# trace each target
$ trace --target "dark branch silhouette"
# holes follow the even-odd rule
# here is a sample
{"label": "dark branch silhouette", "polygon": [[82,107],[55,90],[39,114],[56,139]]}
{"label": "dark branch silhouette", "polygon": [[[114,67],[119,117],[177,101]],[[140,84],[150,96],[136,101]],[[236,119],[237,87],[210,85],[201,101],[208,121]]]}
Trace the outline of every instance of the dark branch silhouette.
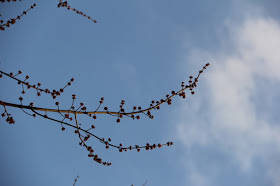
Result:
{"label": "dark branch silhouette", "polygon": [[[181,84],[181,89],[176,91],[172,90],[170,96],[168,93],[164,98],[157,101],[152,100],[149,107],[142,109],[142,106],[137,107],[135,106],[129,111],[124,110],[125,100],[122,100],[119,106],[120,109],[116,111],[111,111],[105,106],[103,110],[99,110],[104,103],[104,96],[100,100],[97,109],[93,111],[88,111],[83,102],[79,104],[78,108],[75,108],[76,95],[72,94],[72,102],[70,108],[65,110],[59,109],[60,102],[55,102],[56,109],[36,107],[32,102],[28,105],[23,105],[23,97],[19,97],[20,104],[10,103],[1,100],[0,103],[4,108],[4,112],[2,113],[2,117],[6,117],[6,122],[10,124],[15,124],[15,121],[12,115],[8,112],[6,107],[13,107],[18,108],[28,115],[34,117],[38,116],[59,123],[61,126],[61,130],[64,131],[66,125],[75,129],[75,134],[77,134],[80,140],[79,144],[84,147],[89,152],[88,156],[93,158],[94,161],[108,166],[112,164],[104,161],[96,154],[94,154],[94,149],[86,143],[91,136],[104,144],[106,149],[109,149],[110,147],[118,149],[121,152],[129,150],[137,150],[138,152],[142,149],[150,150],[164,146],[168,146],[173,145],[173,142],[169,142],[162,144],[152,144],[146,143],[146,145],[132,145],[124,147],[121,142],[119,145],[111,143],[111,138],[105,139],[96,135],[91,131],[95,129],[94,125],[87,129],[80,127],[83,125],[78,122],[78,115],[85,115],[93,119],[97,119],[97,115],[102,115],[106,114],[112,116],[117,117],[116,122],[120,123],[121,119],[125,116],[132,119],[140,119],[140,115],[144,115],[153,120],[154,117],[151,112],[155,110],[159,110],[161,105],[165,103],[171,106],[172,100],[175,96],[186,98],[185,90],[190,89],[191,94],[195,94],[194,89],[197,85],[200,76],[209,64],[208,62],[199,72],[196,78],[190,76],[187,86],[183,81]],[[36,91],[36,95],[39,96],[43,93],[51,95],[53,99],[63,94],[65,88],[71,85],[75,78],[72,78],[62,89],[50,91],[48,88],[44,89],[40,88],[42,83],[32,84],[28,81],[30,76],[25,76],[24,80],[17,77],[23,73],[20,71],[14,75],[14,73],[7,73],[0,70],[0,78],[7,77],[17,81],[17,84],[21,85],[22,89],[21,94],[25,95],[25,89],[32,89]],[[58,113],[62,119],[54,118],[47,115],[51,112]],[[32,113],[27,112],[29,109]]]}

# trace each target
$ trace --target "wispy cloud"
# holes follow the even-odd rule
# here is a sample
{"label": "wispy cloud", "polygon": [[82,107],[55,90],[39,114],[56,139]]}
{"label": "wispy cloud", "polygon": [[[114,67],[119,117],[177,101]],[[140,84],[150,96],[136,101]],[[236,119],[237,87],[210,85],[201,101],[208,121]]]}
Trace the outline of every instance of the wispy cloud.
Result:
{"label": "wispy cloud", "polygon": [[[256,161],[260,163],[265,169],[263,172],[264,179],[275,179],[269,184],[279,185],[279,179],[274,173],[279,173],[280,161],[276,158],[280,153],[280,125],[276,110],[280,109],[278,97],[280,81],[280,25],[274,19],[258,17],[246,19],[241,25],[229,24],[228,29],[233,48],[229,51],[222,50],[215,54],[211,54],[206,51],[195,50],[191,54],[190,59],[201,59],[200,53],[209,55],[209,58],[214,60],[211,67],[206,73],[204,78],[205,86],[201,92],[196,96],[196,100],[190,104],[181,107],[180,119],[177,124],[177,132],[179,141],[187,147],[186,153],[190,155],[189,150],[196,148],[211,148],[211,150],[223,155],[237,166],[239,170],[245,174],[250,174],[255,166]],[[196,170],[187,177],[192,180],[193,185],[203,185],[200,180],[209,179],[209,175]],[[193,157],[193,164],[197,164],[200,160],[199,157]],[[222,163],[215,166],[221,167],[228,166]],[[193,175],[197,175],[197,182],[194,181]],[[186,168],[191,172],[193,166]]]}

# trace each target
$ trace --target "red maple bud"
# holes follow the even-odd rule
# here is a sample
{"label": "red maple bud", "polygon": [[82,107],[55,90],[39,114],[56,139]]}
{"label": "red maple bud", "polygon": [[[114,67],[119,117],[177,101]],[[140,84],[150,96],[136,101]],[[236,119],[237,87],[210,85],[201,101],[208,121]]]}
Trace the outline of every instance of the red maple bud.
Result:
{"label": "red maple bud", "polygon": [[29,79],[29,76],[26,76],[26,79]]}
{"label": "red maple bud", "polygon": [[34,103],[33,104],[31,101],[30,106],[33,107]]}
{"label": "red maple bud", "polygon": [[101,99],[103,102],[104,98],[104,97],[102,97]]}
{"label": "red maple bud", "polygon": [[136,119],[140,119],[140,116],[138,115],[137,114]]}
{"label": "red maple bud", "polygon": [[92,124],[91,128],[95,129],[95,126],[93,125]]}
{"label": "red maple bud", "polygon": [[60,92],[64,92],[64,90],[62,89],[60,89]]}
{"label": "red maple bud", "polygon": [[97,118],[96,115],[93,115],[93,119],[96,119]]}
{"label": "red maple bud", "polygon": [[65,128],[63,127],[60,129],[63,131],[65,131]]}
{"label": "red maple bud", "polygon": [[24,99],[21,97],[19,97],[19,100],[22,101]]}
{"label": "red maple bud", "polygon": [[74,131],[76,134],[80,132],[77,130]]}
{"label": "red maple bud", "polygon": [[69,87],[71,84],[71,82],[68,82]]}
{"label": "red maple bud", "polygon": [[110,146],[106,145],[106,149],[109,149],[109,147]]}
{"label": "red maple bud", "polygon": [[106,107],[104,107],[104,110],[108,110],[108,108]]}
{"label": "red maple bud", "polygon": [[81,106],[85,105],[83,104],[85,103],[80,103]]}
{"label": "red maple bud", "polygon": [[22,71],[18,71],[18,74],[22,74]]}
{"label": "red maple bud", "polygon": [[31,115],[35,118],[36,116],[36,114]]}
{"label": "red maple bud", "polygon": [[136,106],[135,107],[134,105],[133,110],[136,110]]}
{"label": "red maple bud", "polygon": [[59,102],[54,103],[57,105],[59,105]]}
{"label": "red maple bud", "polygon": [[4,113],[2,113],[1,116],[4,117],[7,115]]}
{"label": "red maple bud", "polygon": [[75,81],[74,80],[74,78],[71,78],[71,82]]}
{"label": "red maple bud", "polygon": [[82,107],[81,110],[86,110],[86,107]]}
{"label": "red maple bud", "polygon": [[69,114],[65,114],[65,118],[69,118]]}
{"label": "red maple bud", "polygon": [[11,71],[10,76],[13,76],[13,73]]}
{"label": "red maple bud", "polygon": [[37,96],[40,96],[42,94],[39,92],[38,91]]}
{"label": "red maple bud", "polygon": [[140,149],[137,149],[138,152],[140,152]]}
{"label": "red maple bud", "polygon": [[192,90],[191,94],[195,94],[194,90],[193,92]]}
{"label": "red maple bud", "polygon": [[118,124],[120,121],[119,117],[116,121]]}
{"label": "red maple bud", "polygon": [[42,85],[40,83],[36,84],[38,85],[38,87]]}
{"label": "red maple bud", "polygon": [[120,145],[118,146],[123,146],[120,142]]}
{"label": "red maple bud", "polygon": [[108,141],[111,141],[111,138],[108,138]]}
{"label": "red maple bud", "polygon": [[22,91],[22,94],[25,94],[25,91]]}

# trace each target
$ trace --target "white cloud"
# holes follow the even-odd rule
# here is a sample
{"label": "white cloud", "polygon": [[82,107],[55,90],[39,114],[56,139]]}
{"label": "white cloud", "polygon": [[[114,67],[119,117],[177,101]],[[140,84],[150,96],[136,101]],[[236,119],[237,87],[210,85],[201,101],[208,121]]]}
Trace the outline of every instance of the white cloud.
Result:
{"label": "white cloud", "polygon": [[[196,101],[189,105],[182,106],[180,117],[177,127],[178,138],[188,149],[201,147],[202,148],[213,147],[213,150],[227,156],[231,161],[236,163],[240,170],[247,174],[251,172],[255,161],[260,161],[269,173],[266,175],[275,180],[274,186],[277,185],[277,178],[273,178],[271,173],[279,169],[280,163],[277,164],[270,158],[276,155],[280,155],[280,122],[273,123],[269,118],[275,118],[275,109],[280,109],[271,104],[271,108],[264,110],[259,106],[264,102],[269,101],[270,97],[276,98],[275,92],[279,91],[280,79],[280,25],[273,19],[258,17],[260,18],[246,19],[242,25],[229,25],[229,30],[234,47],[231,52],[227,51],[221,51],[216,54],[210,54],[204,51],[195,50],[188,61],[201,59],[200,53],[205,54],[209,54],[209,58],[214,59],[213,63],[200,81],[206,82],[203,87],[204,92],[200,92],[196,97]],[[261,117],[260,112],[268,117],[267,118]],[[199,179],[197,183],[192,185],[201,185]],[[195,175],[201,176],[196,170]],[[191,175],[188,179],[194,179]]]}

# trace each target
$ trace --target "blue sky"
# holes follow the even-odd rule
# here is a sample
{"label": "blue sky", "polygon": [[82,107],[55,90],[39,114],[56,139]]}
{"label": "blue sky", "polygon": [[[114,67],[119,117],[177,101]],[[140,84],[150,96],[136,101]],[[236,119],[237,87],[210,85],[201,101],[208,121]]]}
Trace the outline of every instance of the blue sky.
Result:
{"label": "blue sky", "polygon": [[[121,142],[125,145],[136,144],[174,142],[174,146],[148,151],[120,153],[115,149],[105,150],[104,146],[95,140],[90,141],[96,152],[105,160],[113,163],[111,167],[101,166],[87,157],[87,152],[78,145],[79,139],[69,127],[63,133],[59,124],[40,118],[32,118],[15,108],[7,108],[14,116],[16,124],[12,126],[7,124],[3,118],[0,119],[0,148],[0,185],[72,185],[77,175],[80,175],[76,185],[141,185],[147,181],[146,186],[162,185],[195,186],[245,186],[249,185],[264,186],[279,186],[280,158],[279,96],[280,41],[279,4],[278,0],[195,1],[181,0],[169,2],[164,0],[146,1],[107,1],[85,0],[81,2],[67,2],[73,7],[84,12],[98,21],[97,25],[65,8],[57,8],[58,1],[36,1],[37,6],[14,25],[0,34],[0,69],[7,72],[23,71],[23,75],[29,75],[32,83],[40,82],[42,86],[51,89],[59,89],[74,76],[75,81],[58,100],[63,108],[68,108],[71,104],[71,94],[77,94],[77,103],[84,102],[90,110],[95,110],[101,97],[105,97],[105,105],[114,110],[118,109],[121,100],[126,100],[126,109],[135,106],[147,107],[152,99],[159,100],[172,90],[180,88],[181,81],[187,81],[190,75],[196,75],[203,65],[210,61],[211,65],[202,75],[194,96],[187,95],[187,100],[176,98],[171,106],[165,105],[158,111],[153,112],[155,116],[153,120],[143,117],[139,120],[124,119],[118,125],[113,117],[100,116],[94,121],[82,116],[78,120],[86,126],[95,123],[95,134],[104,138],[111,137],[116,143]],[[7,102],[18,102],[21,90],[15,81],[3,77],[0,81],[1,90],[0,99]],[[26,0],[22,2],[0,3],[1,20],[14,17],[31,6],[35,1]],[[55,102],[47,96],[37,97],[35,92],[30,90],[24,96],[24,103],[34,102],[35,106],[55,108]]]}

